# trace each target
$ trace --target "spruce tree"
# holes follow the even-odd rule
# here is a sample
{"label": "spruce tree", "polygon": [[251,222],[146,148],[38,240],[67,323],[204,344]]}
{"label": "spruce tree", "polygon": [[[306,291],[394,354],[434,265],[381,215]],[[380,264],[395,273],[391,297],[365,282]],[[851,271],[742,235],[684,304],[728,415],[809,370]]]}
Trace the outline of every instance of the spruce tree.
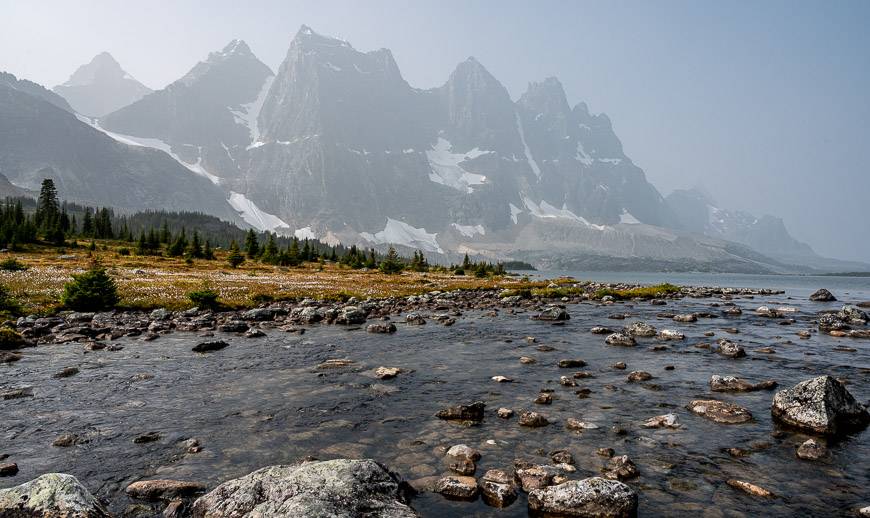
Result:
{"label": "spruce tree", "polygon": [[215,258],[214,252],[210,244],[209,240],[206,240],[204,246],[202,255],[203,259],[208,260],[214,260]]}
{"label": "spruce tree", "polygon": [[246,254],[249,259],[255,259],[260,255],[260,251],[258,242],[256,234],[253,229],[249,229],[246,237],[245,246],[245,250]]}
{"label": "spruce tree", "polygon": [[393,274],[401,272],[404,268],[404,266],[395,249],[391,246],[388,251],[387,255],[380,265],[381,271],[386,274]]}
{"label": "spruce tree", "polygon": [[56,188],[52,179],[47,178],[42,181],[40,192],[37,203],[36,216],[37,225],[41,226],[45,229],[50,228],[54,225],[59,214],[59,206]]}
{"label": "spruce tree", "polygon": [[198,232],[194,230],[190,243],[187,250],[187,257],[192,258],[199,259],[203,257],[203,251]]}
{"label": "spruce tree", "polygon": [[267,244],[263,247],[261,259],[262,263],[273,264],[277,264],[279,257],[279,251],[275,242],[273,233],[268,233],[268,239]]}
{"label": "spruce tree", "polygon": [[240,252],[238,245],[235,240],[232,240],[230,244],[229,250],[229,254],[227,258],[228,262],[232,268],[236,268],[240,265],[245,262],[245,258]]}

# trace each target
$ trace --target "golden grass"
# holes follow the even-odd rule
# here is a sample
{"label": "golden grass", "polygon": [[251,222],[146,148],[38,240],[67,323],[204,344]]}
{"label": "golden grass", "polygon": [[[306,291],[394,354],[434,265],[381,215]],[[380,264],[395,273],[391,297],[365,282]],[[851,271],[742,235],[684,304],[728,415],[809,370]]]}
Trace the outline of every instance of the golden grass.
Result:
{"label": "golden grass", "polygon": [[407,271],[396,275],[388,275],[375,271],[355,270],[333,264],[308,263],[296,268],[279,267],[248,261],[235,270],[227,264],[224,252],[218,252],[217,261],[196,260],[189,264],[182,259],[148,256],[120,256],[114,246],[104,251],[101,246],[92,253],[83,248],[70,249],[65,257],[52,248],[0,255],[15,257],[29,268],[24,271],[0,271],[0,281],[22,305],[26,313],[43,313],[57,309],[64,284],[70,281],[72,275],[85,271],[96,258],[105,267],[118,284],[122,307],[146,309],[160,307],[179,309],[191,307],[187,294],[194,290],[209,288],[219,293],[219,301],[230,307],[251,307],[264,300],[277,300],[307,297],[318,299],[343,300],[353,296],[361,299],[416,295],[435,290],[524,288],[529,289],[546,286],[547,282],[530,282],[514,277],[495,277],[481,279],[438,272],[419,273]]}
{"label": "golden grass", "polygon": [[605,296],[611,296],[615,299],[620,300],[637,298],[646,299],[661,297],[666,295],[680,292],[680,287],[667,283],[652,286],[642,287],[624,290],[606,289],[602,289],[595,292],[593,298],[599,299]]}

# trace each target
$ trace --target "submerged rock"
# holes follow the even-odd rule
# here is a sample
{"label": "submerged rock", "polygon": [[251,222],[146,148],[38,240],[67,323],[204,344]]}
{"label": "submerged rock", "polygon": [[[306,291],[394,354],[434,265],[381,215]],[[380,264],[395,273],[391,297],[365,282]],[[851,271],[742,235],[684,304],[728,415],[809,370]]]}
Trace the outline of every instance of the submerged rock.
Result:
{"label": "submerged rock", "polygon": [[393,323],[374,323],[367,326],[366,330],[370,333],[385,334],[391,334],[396,332],[397,328]]}
{"label": "submerged rock", "polygon": [[374,516],[394,518],[409,518],[419,516],[407,504],[402,491],[402,479],[371,459],[355,460],[337,459],[333,460],[263,468],[243,477],[225,482],[195,502],[192,511],[193,518],[223,518],[297,516]]}
{"label": "submerged rock", "polygon": [[732,376],[726,376],[712,375],[709,383],[712,391],[721,392],[743,392],[774,389],[777,385],[777,381],[769,380],[764,381],[757,384],[753,384],[743,379]]}
{"label": "submerged rock", "polygon": [[641,425],[645,428],[669,428],[676,429],[682,426],[677,417],[674,413],[667,414],[656,416],[649,419]]}
{"label": "submerged rock", "polygon": [[202,342],[196,345],[192,349],[192,351],[197,352],[207,352],[220,350],[229,346],[228,342],[221,340],[210,341]]}
{"label": "submerged rock", "polygon": [[635,346],[636,342],[634,338],[628,334],[622,333],[613,333],[608,336],[605,340],[606,345],[623,346]]}
{"label": "submerged rock", "polygon": [[822,444],[813,439],[808,439],[797,448],[796,453],[797,457],[807,460],[816,460],[824,457],[827,453],[827,448]]}
{"label": "submerged rock", "polygon": [[780,391],[775,394],[771,408],[771,413],[775,419],[785,424],[810,432],[831,435],[862,429],[870,423],[870,415],[865,407],[856,401],[846,388],[833,377],[825,375],[801,382],[790,389]]}
{"label": "submerged rock", "polygon": [[205,490],[205,486],[199,483],[186,481],[168,480],[145,480],[132,483],[125,490],[126,494],[133,498],[145,500],[170,500],[179,497],[190,496]]}
{"label": "submerged rock", "polygon": [[434,491],[449,498],[464,500],[469,500],[477,497],[478,488],[476,478],[468,476],[448,476],[440,478],[435,485]]}
{"label": "submerged rock", "polygon": [[734,404],[716,400],[693,400],[687,407],[688,410],[695,414],[719,423],[730,424],[735,424],[744,423],[752,420],[752,415],[747,409]]}
{"label": "submerged rock", "polygon": [[529,508],[533,511],[552,514],[561,516],[584,517],[613,518],[627,518],[635,516],[637,512],[638,498],[636,492],[627,485],[623,483],[598,477],[594,477],[576,481],[571,481],[555,486],[533,490],[528,494]]}
{"label": "submerged rock", "polygon": [[747,482],[734,479],[729,479],[726,483],[730,486],[740,490],[748,494],[756,496],[769,498],[774,496],[774,494],[768,490],[754,484]]}
{"label": "submerged rock", "polygon": [[11,518],[39,517],[44,518],[109,518],[109,514],[90,492],[74,476],[57,473],[51,473],[12,488],[0,490],[0,516]]}
{"label": "submerged rock", "polygon": [[745,357],[746,355],[744,348],[738,344],[725,339],[720,339],[718,342],[717,352],[723,356],[730,358],[736,358]]}
{"label": "submerged rock", "polygon": [[485,403],[479,401],[466,405],[460,405],[448,407],[437,412],[436,415],[439,419],[454,421],[466,421],[474,423],[478,423],[482,421],[484,417]]}
{"label": "submerged rock", "polygon": [[544,416],[535,412],[528,412],[528,411],[520,414],[519,420],[518,421],[520,426],[531,427],[533,428],[546,426],[550,423]]}

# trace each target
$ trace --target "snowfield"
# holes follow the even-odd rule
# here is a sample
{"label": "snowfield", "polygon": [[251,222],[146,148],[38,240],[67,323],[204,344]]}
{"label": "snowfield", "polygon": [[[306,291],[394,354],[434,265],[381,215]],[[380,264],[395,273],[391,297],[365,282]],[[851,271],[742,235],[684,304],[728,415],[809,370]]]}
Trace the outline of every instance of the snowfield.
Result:
{"label": "snowfield", "polygon": [[416,228],[406,223],[388,217],[384,230],[373,234],[366,232],[359,233],[367,241],[378,244],[397,244],[425,251],[443,253],[443,251],[436,241],[437,233],[427,233],[425,228]]}

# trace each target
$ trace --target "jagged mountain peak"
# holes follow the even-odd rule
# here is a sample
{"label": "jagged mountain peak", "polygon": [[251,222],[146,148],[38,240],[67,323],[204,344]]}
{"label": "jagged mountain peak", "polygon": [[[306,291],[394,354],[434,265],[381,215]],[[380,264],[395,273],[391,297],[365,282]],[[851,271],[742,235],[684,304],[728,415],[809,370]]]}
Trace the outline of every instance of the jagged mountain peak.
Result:
{"label": "jagged mountain peak", "polygon": [[316,32],[309,26],[303,24],[297,32],[291,43],[291,47],[296,46],[312,46],[341,47],[352,48],[350,43],[344,40],[337,38],[320,34]]}
{"label": "jagged mountain peak", "polygon": [[236,55],[245,56],[254,56],[250,48],[244,40],[238,39],[232,39],[217,55],[224,56]]}
{"label": "jagged mountain peak", "polygon": [[547,115],[554,114],[565,116],[571,112],[564,89],[560,81],[555,77],[549,77],[540,82],[533,82],[529,83],[526,91],[517,102],[526,109]]}

